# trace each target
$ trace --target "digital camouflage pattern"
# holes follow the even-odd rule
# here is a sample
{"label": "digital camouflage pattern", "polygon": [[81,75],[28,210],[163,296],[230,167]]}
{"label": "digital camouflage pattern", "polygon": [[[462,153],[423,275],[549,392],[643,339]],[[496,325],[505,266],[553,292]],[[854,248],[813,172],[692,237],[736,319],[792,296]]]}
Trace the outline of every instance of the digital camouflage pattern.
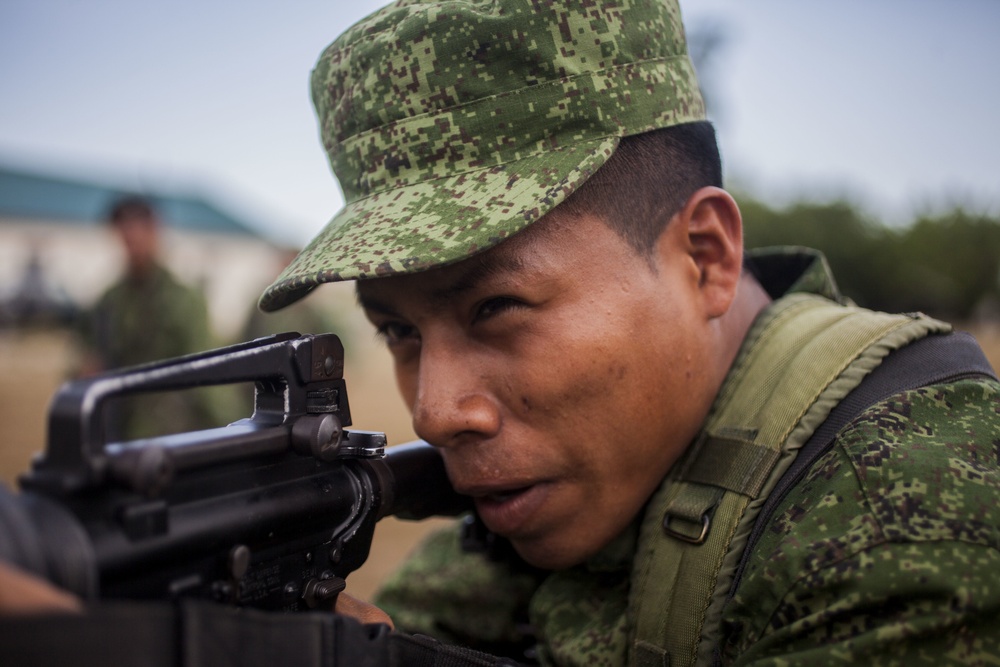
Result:
{"label": "digital camouflage pattern", "polygon": [[820,655],[826,664],[901,665],[996,664],[1000,661],[1000,448],[1000,384],[989,380],[968,380],[907,391],[874,406],[838,436],[837,447],[819,460],[776,512],[748,565],[746,579],[724,616],[726,658],[736,664],[814,665]]}
{"label": "digital camouflage pattern", "polygon": [[340,36],[321,56],[312,75],[312,94],[325,147],[347,204],[262,295],[260,308],[270,311],[291,303],[321,283],[417,271],[457,261],[495,245],[544,215],[596,171],[613,153],[620,137],[704,119],[704,107],[689,57],[677,0],[401,0],[367,17]]}
{"label": "digital camouflage pattern", "polygon": [[494,654],[523,659],[523,651],[534,646],[534,637],[528,633],[528,604],[542,577],[540,572],[515,559],[505,560],[490,559],[480,553],[463,551],[461,544],[462,525],[459,521],[454,527],[432,533],[420,547],[420,557],[406,562],[386,583],[379,595],[378,606],[389,612],[397,627],[432,636],[442,641]]}
{"label": "digital camouflage pattern", "polygon": [[[810,665],[823,664],[924,665],[1000,663],[1000,410],[1000,383],[971,379],[904,392],[868,409],[838,436],[832,451],[818,460],[772,516],[763,538],[757,543],[734,599],[723,612],[723,665]],[[635,526],[590,562],[546,577],[525,602],[523,583],[515,600],[526,608],[539,644],[533,655],[544,665],[626,665],[628,642],[628,582],[637,540]],[[438,550],[433,562],[418,554],[376,600],[404,629],[433,634],[446,628],[439,619],[461,617],[462,603],[455,600],[485,598],[489,591],[473,591],[474,581],[451,578],[450,557],[460,558],[467,573],[474,555],[458,555],[458,540],[451,555]],[[837,289],[820,253],[782,250],[754,254],[765,287],[790,286],[792,290],[836,295]],[[508,617],[506,632],[524,639],[525,628]],[[473,613],[461,633],[474,636],[480,622]],[[426,578],[434,571],[433,591],[427,591]],[[514,590],[494,581],[495,591]],[[451,590],[462,590],[461,598],[451,598]]]}

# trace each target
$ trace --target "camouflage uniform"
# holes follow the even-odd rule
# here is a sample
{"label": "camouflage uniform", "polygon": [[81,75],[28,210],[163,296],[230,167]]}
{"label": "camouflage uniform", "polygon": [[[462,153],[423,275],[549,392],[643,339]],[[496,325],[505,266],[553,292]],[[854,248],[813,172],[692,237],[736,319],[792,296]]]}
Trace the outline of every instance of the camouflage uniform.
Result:
{"label": "camouflage uniform", "polygon": [[[723,613],[723,664],[811,665],[816,664],[993,664],[1000,659],[1000,512],[996,505],[1000,483],[1000,383],[986,380],[965,380],[904,392],[871,407],[839,434],[833,450],[818,460],[778,508],[752,554],[736,594]],[[549,575],[507,562],[491,562],[477,554],[462,553],[456,530],[436,535],[386,585],[376,601],[402,628],[497,651],[504,641],[510,654],[529,641],[526,633],[530,627],[541,639],[535,654],[544,665],[625,665],[629,622],[626,612],[638,528],[634,525],[587,564]],[[836,287],[819,257],[794,281],[789,293],[803,290],[835,297]]]}
{"label": "camouflage uniform", "polygon": [[[551,211],[607,161],[623,137],[706,119],[676,0],[399,0],[352,26],[321,55],[311,81],[324,144],[347,203],[261,296],[261,310],[279,310],[325,282],[405,274],[462,261],[505,240]],[[982,565],[995,557],[1000,524],[991,507],[997,496],[1000,390],[996,383],[964,381],[903,394],[874,407],[843,434],[832,454],[818,462],[772,521],[723,620],[727,631],[726,656],[731,663],[770,658],[775,664],[876,660],[940,662],[948,657],[1000,660],[1000,647],[985,627],[996,622],[1000,585]],[[437,535],[388,585],[377,601],[403,628],[478,648],[517,655],[535,632],[540,640],[535,657],[545,664],[621,665],[627,660],[629,583],[639,527],[637,523],[583,566],[548,575],[514,562],[461,552],[457,530]],[[823,293],[834,288],[821,263],[803,271],[793,289]]]}
{"label": "camouflage uniform", "polygon": [[[211,335],[205,298],[200,291],[182,284],[165,268],[156,265],[141,281],[127,276],[110,287],[95,304],[83,324],[83,344],[99,361],[104,369],[114,369],[183,355],[212,348],[215,343]],[[110,413],[110,439],[131,439],[222,425],[215,416],[217,411],[202,390],[126,399]]]}

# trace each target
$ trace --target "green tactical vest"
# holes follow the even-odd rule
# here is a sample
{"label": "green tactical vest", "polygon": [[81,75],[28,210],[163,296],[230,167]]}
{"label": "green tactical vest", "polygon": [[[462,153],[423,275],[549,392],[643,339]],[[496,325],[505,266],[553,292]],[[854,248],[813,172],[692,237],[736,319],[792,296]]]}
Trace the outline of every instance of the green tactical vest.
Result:
{"label": "green tactical vest", "polygon": [[779,299],[756,321],[723,386],[701,435],[673,469],[650,502],[643,519],[634,563],[628,604],[630,664],[636,667],[710,665],[721,634],[721,616],[736,569],[761,506],[807,440],[841,400],[891,352],[933,333],[950,332],[950,325],[919,315],[893,315],[838,305],[820,296],[798,293]]}

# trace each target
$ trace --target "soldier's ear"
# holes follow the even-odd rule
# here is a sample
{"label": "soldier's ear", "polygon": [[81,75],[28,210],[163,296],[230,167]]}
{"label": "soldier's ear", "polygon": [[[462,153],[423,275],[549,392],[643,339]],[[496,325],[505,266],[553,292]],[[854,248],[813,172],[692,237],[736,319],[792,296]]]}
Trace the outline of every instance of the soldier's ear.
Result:
{"label": "soldier's ear", "polygon": [[694,193],[669,224],[678,226],[674,231],[683,246],[695,274],[698,296],[706,317],[711,318],[719,317],[727,312],[735,297],[742,270],[742,258],[743,244],[741,214],[735,201],[729,193],[718,187],[704,187]]}

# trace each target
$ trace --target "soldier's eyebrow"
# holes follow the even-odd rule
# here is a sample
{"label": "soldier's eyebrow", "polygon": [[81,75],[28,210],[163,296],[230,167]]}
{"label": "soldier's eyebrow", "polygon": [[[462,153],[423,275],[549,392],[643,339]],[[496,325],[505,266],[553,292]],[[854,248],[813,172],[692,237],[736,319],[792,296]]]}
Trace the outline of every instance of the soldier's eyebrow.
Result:
{"label": "soldier's eyebrow", "polygon": [[525,263],[519,254],[499,251],[495,251],[470,258],[468,267],[461,273],[448,285],[440,287],[432,291],[430,295],[431,301],[436,305],[446,305],[453,300],[491,280],[503,279],[513,273],[518,273],[524,271]]}
{"label": "soldier's eyebrow", "polygon": [[[503,279],[514,273],[519,273],[525,269],[526,263],[519,254],[498,249],[466,260],[467,266],[453,277],[447,284],[435,286],[426,296],[428,304],[435,309],[447,306],[456,299],[490,280]],[[363,294],[360,289],[361,281],[355,284],[355,296],[358,303],[365,310],[387,316],[398,316],[396,309],[390,304],[378,298]]]}
{"label": "soldier's eyebrow", "polygon": [[365,311],[389,317],[398,317],[398,313],[391,307],[379,300],[369,297],[365,297],[358,288],[359,283],[355,285],[355,295],[356,303]]}

